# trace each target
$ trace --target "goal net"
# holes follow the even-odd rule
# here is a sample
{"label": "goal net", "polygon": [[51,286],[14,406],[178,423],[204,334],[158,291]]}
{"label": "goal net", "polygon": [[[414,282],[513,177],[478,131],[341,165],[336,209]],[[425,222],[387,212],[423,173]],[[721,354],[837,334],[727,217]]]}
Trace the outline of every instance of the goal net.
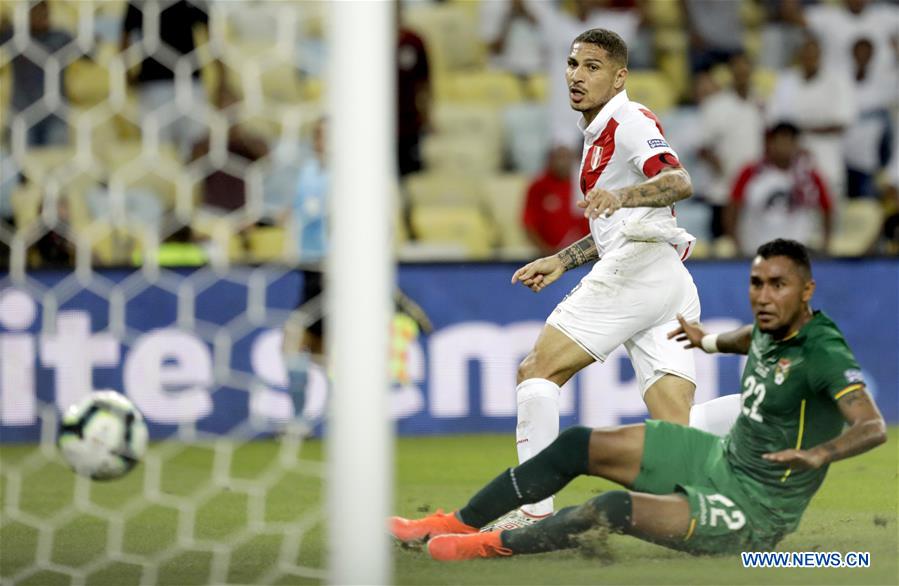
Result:
{"label": "goal net", "polygon": [[[100,0],[32,2],[9,0],[0,4],[0,128],[0,434],[0,581],[4,584],[315,583],[328,577],[321,424],[310,437],[276,431],[295,417],[281,353],[299,341],[283,339],[283,326],[291,317],[301,330],[321,316],[320,302],[309,303],[297,314],[304,276],[296,267],[317,268],[319,260],[302,236],[310,223],[322,221],[321,202],[296,203],[295,194],[305,165],[316,159],[315,130],[321,117],[327,5],[323,2],[276,1],[193,2]],[[130,397],[146,417],[153,441],[144,462],[126,478],[102,484],[74,475],[59,457],[54,441],[61,411],[90,391],[114,388]],[[327,387],[324,369],[312,363],[303,415],[310,422],[321,422]]]}

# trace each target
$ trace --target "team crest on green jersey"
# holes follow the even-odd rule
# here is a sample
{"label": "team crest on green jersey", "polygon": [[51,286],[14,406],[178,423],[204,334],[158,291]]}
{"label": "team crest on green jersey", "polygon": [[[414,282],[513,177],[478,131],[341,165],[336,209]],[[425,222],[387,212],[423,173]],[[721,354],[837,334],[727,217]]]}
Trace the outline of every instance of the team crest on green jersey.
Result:
{"label": "team crest on green jersey", "polygon": [[790,360],[786,358],[781,358],[777,363],[775,367],[774,374],[774,380],[775,384],[780,385],[784,382],[788,375],[791,364]]}

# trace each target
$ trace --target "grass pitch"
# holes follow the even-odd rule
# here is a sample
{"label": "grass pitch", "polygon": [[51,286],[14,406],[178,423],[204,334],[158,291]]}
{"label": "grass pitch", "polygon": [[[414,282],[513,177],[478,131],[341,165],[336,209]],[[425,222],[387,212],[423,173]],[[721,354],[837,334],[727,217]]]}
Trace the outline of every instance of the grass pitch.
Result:
{"label": "grass pitch", "polygon": [[[237,446],[154,447],[162,469],[157,483],[145,464],[123,480],[107,483],[80,482],[54,457],[43,458],[34,446],[0,446],[0,581],[35,585],[74,583],[124,585],[156,581],[163,584],[254,583],[270,579],[279,584],[318,584],[324,563],[324,527],[321,521],[321,481],[316,472],[322,451],[320,441],[306,442],[299,456],[310,464],[282,472],[277,461],[279,446],[275,441],[259,441]],[[868,454],[832,466],[824,485],[810,505],[798,532],[784,539],[780,551],[870,551],[870,569],[743,569],[737,557],[694,557],[620,536],[610,537],[608,557],[598,560],[570,552],[451,564],[434,563],[424,553],[395,548],[395,581],[399,584],[598,584],[898,584],[897,505],[899,498],[899,429],[892,428],[889,443]],[[439,507],[450,509],[461,506],[474,491],[516,459],[511,435],[406,438],[398,441],[395,510],[405,516],[420,516]],[[557,496],[557,507],[577,504],[614,485],[595,479],[581,477]],[[306,526],[301,542],[287,548],[284,527]],[[290,568],[272,573],[273,565],[291,551]],[[214,488],[211,479],[221,478],[224,470],[230,481]],[[43,570],[31,569],[37,560],[43,560]],[[121,551],[110,560],[110,546]]]}

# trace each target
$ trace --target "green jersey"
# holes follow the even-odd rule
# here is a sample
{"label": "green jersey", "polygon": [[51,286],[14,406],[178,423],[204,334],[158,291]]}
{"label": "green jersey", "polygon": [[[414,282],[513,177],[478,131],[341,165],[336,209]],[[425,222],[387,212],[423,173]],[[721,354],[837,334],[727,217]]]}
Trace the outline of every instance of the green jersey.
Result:
{"label": "green jersey", "polygon": [[789,530],[793,530],[811,498],[823,481],[827,467],[816,470],[795,470],[764,460],[762,454],[789,449],[808,449],[837,437],[842,432],[844,420],[836,404],[840,397],[864,387],[860,368],[841,333],[833,321],[822,312],[816,311],[811,320],[792,336],[778,341],[754,328],[748,358],[742,377],[742,411],[726,440],[726,457],[735,473],[745,478],[756,502]]}

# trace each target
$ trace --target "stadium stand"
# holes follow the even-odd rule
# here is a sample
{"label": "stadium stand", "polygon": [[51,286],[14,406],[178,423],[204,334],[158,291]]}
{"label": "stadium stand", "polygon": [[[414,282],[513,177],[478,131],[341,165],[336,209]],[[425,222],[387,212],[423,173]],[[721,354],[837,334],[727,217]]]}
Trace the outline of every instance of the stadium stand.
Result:
{"label": "stadium stand", "polygon": [[[421,145],[425,170],[408,180],[404,187],[413,205],[484,202],[483,184],[512,185],[506,178],[521,175],[534,176],[543,166],[551,140],[545,107],[549,84],[560,82],[539,74],[523,77],[487,67],[487,49],[477,35],[479,14],[476,2],[419,3],[403,6],[401,19],[424,38],[431,61],[434,100],[428,135]],[[85,202],[96,222],[99,186],[107,186],[116,202],[125,190],[124,218],[151,219],[176,211],[179,225],[197,223],[199,237],[228,232],[224,242],[246,227],[230,221],[211,231],[195,218],[203,169],[177,156],[170,145],[161,144],[154,159],[139,145],[146,139],[139,126],[139,108],[135,94],[125,82],[125,68],[135,65],[135,54],[119,59],[118,35],[127,2],[78,3],[50,1],[51,25],[75,37],[82,55],[66,50],[62,109],[69,129],[69,146],[50,151],[19,153],[13,157],[23,168],[24,177],[43,178],[41,168],[70,169],[75,175],[90,167],[89,176],[58,190]],[[316,3],[299,3],[285,17],[269,6],[234,3],[230,6],[215,6],[211,12],[225,24],[209,38],[198,32],[196,52],[204,86],[212,96],[219,83],[216,59],[225,62],[226,84],[239,98],[241,105],[225,115],[241,117],[241,123],[273,146],[308,141],[308,123],[321,113],[319,102],[325,94],[321,65],[323,54],[323,8]],[[691,105],[692,82],[686,57],[689,42],[681,3],[649,0],[642,4],[654,47],[655,68],[630,71],[628,94],[663,116]],[[0,46],[0,115],[10,146],[23,129],[10,110],[13,44]],[[760,55],[764,28],[771,17],[756,2],[743,2],[740,7],[744,50],[752,57]],[[277,218],[284,196],[273,195],[272,184],[282,191],[289,182],[283,174],[290,164],[265,160],[261,165],[266,183],[263,215]],[[520,213],[510,197],[494,201],[488,190],[490,216],[502,234],[509,234]],[[709,246],[700,192],[697,205],[684,208],[684,221],[691,224],[712,253],[727,246]],[[752,75],[757,99],[768,100],[780,74],[776,70],[757,67]],[[479,176],[484,182],[480,188],[454,178],[442,187],[449,175]],[[711,73],[720,87],[730,84],[726,67],[717,66]],[[215,111],[191,113],[196,123],[208,125]],[[845,212],[857,222],[862,209],[874,209],[862,204]],[[494,254],[507,257],[509,250],[501,237]],[[11,25],[14,13],[8,3],[0,12]],[[272,247],[263,245],[259,256],[276,259]],[[16,217],[27,223],[30,216],[19,203]],[[91,31],[79,29],[82,13],[92,25]],[[676,149],[680,141],[675,127],[669,140]],[[282,170],[282,180],[268,180],[276,168]],[[864,250],[876,252],[883,247],[876,241]],[[33,187],[21,187],[16,193],[34,193]],[[30,201],[29,196],[17,195],[16,201]],[[841,255],[859,247],[839,248]],[[294,160],[303,154],[292,146]],[[268,235],[259,241],[273,242]]]}

